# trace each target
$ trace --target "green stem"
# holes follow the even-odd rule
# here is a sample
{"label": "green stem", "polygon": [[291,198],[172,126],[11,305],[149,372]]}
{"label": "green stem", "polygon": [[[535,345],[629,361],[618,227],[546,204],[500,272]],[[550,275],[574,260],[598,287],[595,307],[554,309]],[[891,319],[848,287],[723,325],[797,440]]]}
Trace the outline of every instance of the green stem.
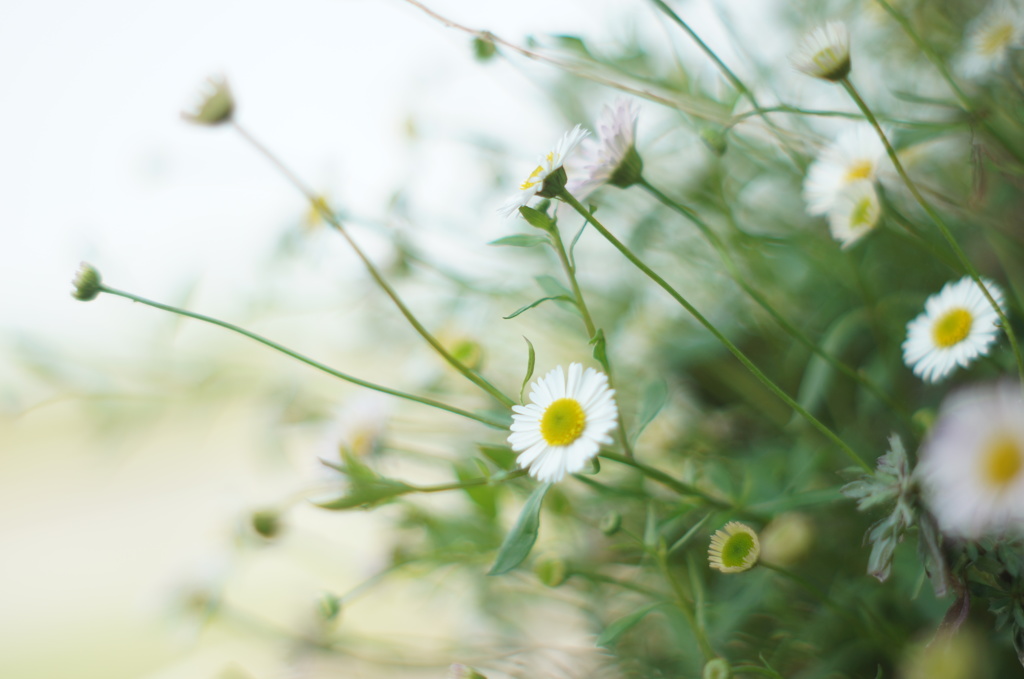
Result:
{"label": "green stem", "polygon": [[943,61],[915,30],[908,19],[900,13],[885,0],[876,0],[891,17],[896,20],[918,48],[933,64],[950,87],[959,101],[962,107],[972,119],[978,120],[986,133],[1001,144],[1004,149],[1019,162],[1024,163],[1024,156],[1009,144],[1008,140],[987,121],[983,118],[979,119],[972,101],[958,85]]}
{"label": "green stem", "polygon": [[885,147],[887,153],[897,172],[917,202],[934,222],[960,262],[996,312],[1010,342],[1016,361],[1020,377],[1024,381],[1024,359],[1015,334],[1004,311],[981,280],[977,271],[957,242],[946,224],[939,214],[923,196],[906,172],[895,151],[874,115],[852,83],[848,78],[843,78],[840,82],[871,124]]}
{"label": "green stem", "polygon": [[830,429],[816,418],[798,403],[769,378],[737,347],[726,337],[673,287],[641,260],[598,221],[594,217],[585,207],[564,189],[558,198],[568,203],[590,222],[594,227],[600,233],[634,265],[670,295],[710,332],[766,387],[838,447],[852,460],[867,472],[872,473],[871,467],[851,448]]}
{"label": "green stem", "polygon": [[212,317],[157,302],[123,291],[102,285],[102,292],[123,297],[158,309],[198,320],[227,329],[245,336],[328,374],[348,382],[376,391],[439,409],[471,419],[497,429],[507,429],[505,424],[441,402],[395,390],[357,378],[339,371],[241,327]]}
{"label": "green stem", "polygon": [[681,28],[714,63],[726,78],[739,93],[748,100],[759,116],[777,136],[783,148],[797,167],[802,169],[803,165],[800,154],[790,148],[780,128],[772,121],[767,116],[754,95],[736,75],[678,14],[673,11],[663,0],[651,0],[651,2]]}
{"label": "green stem", "polygon": [[394,288],[388,283],[374,264],[352,238],[335,214],[327,207],[325,203],[267,148],[236,122],[232,121],[233,128],[249,143],[264,156],[304,195],[311,205],[346,241],[362,262],[373,279],[391,300],[405,318],[428,344],[450,365],[467,379],[479,387],[505,406],[510,407],[516,403],[480,375],[461,362],[446,349],[419,321],[398,295]]}
{"label": "green stem", "polygon": [[860,384],[867,389],[889,408],[898,413],[905,419],[909,419],[909,414],[898,404],[887,396],[884,391],[861,373],[826,352],[778,312],[765,297],[745,280],[727,248],[720,238],[702,218],[693,210],[668,197],[645,179],[641,178],[639,185],[653,195],[656,199],[693,222],[720,256],[730,276],[760,307],[764,309],[783,330],[838,371]]}
{"label": "green stem", "polygon": [[[597,337],[598,331],[586,304],[580,287],[577,280],[575,267],[569,258],[560,235],[557,225],[553,225],[549,231],[555,249],[567,277],[570,283],[577,307],[580,311],[589,340],[593,342]],[[630,457],[634,455],[629,443],[622,417],[621,412],[617,418],[617,429],[619,441],[624,453]],[[604,357],[601,362],[607,374],[610,387],[614,387],[612,370],[606,351]]]}
{"label": "green stem", "polygon": [[732,505],[727,502],[715,498],[692,485],[678,480],[667,474],[655,468],[639,462],[634,459],[611,452],[604,451],[600,453],[600,457],[632,467],[651,479],[683,495],[693,496],[702,500],[706,505],[721,509],[733,509]]}
{"label": "green stem", "polygon": [[707,661],[717,656],[707,636],[706,631],[699,623],[693,605],[692,598],[687,596],[678,580],[674,576],[671,571],[666,554],[659,550],[656,556],[662,574],[672,589],[676,603],[676,607],[683,613],[691,627],[700,649]]}

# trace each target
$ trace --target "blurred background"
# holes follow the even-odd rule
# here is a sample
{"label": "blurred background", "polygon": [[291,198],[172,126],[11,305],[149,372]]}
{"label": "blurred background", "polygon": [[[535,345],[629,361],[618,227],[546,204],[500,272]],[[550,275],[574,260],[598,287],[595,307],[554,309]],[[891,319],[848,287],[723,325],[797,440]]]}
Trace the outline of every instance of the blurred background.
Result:
{"label": "blurred background", "polygon": [[[313,510],[302,498],[312,489],[336,490],[340,479],[317,458],[336,460],[340,446],[369,458],[385,474],[440,483],[471,456],[466,441],[502,442],[503,435],[341,383],[241,337],[108,295],[86,304],[70,298],[70,280],[82,259],[97,267],[109,286],[237,323],[348,373],[416,393],[440,394],[465,408],[485,407],[421,343],[369,280],[357,259],[275,167],[231,129],[193,126],[182,120],[209,75],[225,75],[237,100],[237,120],[321,195],[440,339],[513,394],[523,378],[526,333],[538,349],[537,373],[576,357],[587,337],[549,305],[502,327],[500,318],[536,297],[531,277],[552,270],[539,256],[486,245],[514,231],[496,210],[565,129],[592,121],[619,93],[523,57],[482,59],[470,37],[401,0],[9,2],[0,29],[0,83],[6,102],[0,134],[0,348],[0,677],[157,678],[438,677],[452,661],[500,663],[513,676],[619,676],[593,641],[609,612],[587,610],[581,593],[554,589],[542,611],[516,608],[519,620],[501,620],[502,598],[475,585],[489,564],[467,549],[466,568],[422,562],[425,548],[496,545],[522,502],[471,497],[488,521],[470,522],[464,497],[441,496],[369,513]],[[603,243],[582,240],[580,277],[616,333],[617,364],[636,377],[619,391],[630,402],[661,374],[694,387],[672,389],[672,405],[647,433],[660,463],[680,450],[722,465],[716,484],[761,500],[837,484],[814,435],[794,434],[788,413],[660,294],[649,294]],[[764,129],[751,125],[725,162],[697,134],[705,121],[642,101],[639,139],[646,167],[671,192],[696,194],[722,225],[735,217],[754,273],[816,338],[862,297],[859,267],[896,271],[870,256],[894,251],[893,228],[845,260],[822,228],[803,215],[799,170],[764,154]],[[709,62],[650,4],[608,0],[433,1],[428,6],[445,17],[539,51],[555,48],[636,76],[633,82],[718,106],[723,120],[740,105]],[[673,4],[722,58],[758,89],[759,99],[850,110],[833,89],[793,72],[785,58],[802,31],[843,10],[870,44],[889,44],[893,29],[856,4],[693,0]],[[742,298],[701,239],[646,198],[624,193],[600,214],[629,214],[632,243],[648,247],[654,262],[699,283],[690,298],[728,333],[736,333],[797,392],[808,357]],[[723,586],[724,627],[731,635],[766,596],[807,629],[785,640],[800,658],[823,654],[807,640],[819,632],[847,644],[848,630],[817,625],[818,604],[793,607],[788,593],[761,573]],[[808,397],[858,449],[882,451],[889,430],[860,426],[878,415],[878,404],[820,377]],[[841,529],[824,525],[819,571],[846,569],[856,584],[838,594],[858,601],[873,584],[841,548],[858,544],[867,522],[843,505]],[[888,106],[886,86],[923,96],[943,87],[919,59],[893,74],[885,58],[856,61],[864,92]],[[894,341],[877,352],[864,333],[840,348],[911,390]],[[945,608],[926,593],[902,610],[907,637],[930,628]],[[793,138],[810,151],[842,121],[824,119],[802,124]],[[898,334],[926,293],[887,306],[883,323]],[[659,661],[676,650],[666,638],[643,628],[633,643]],[[553,525],[535,550],[541,558],[558,543],[593,545]],[[911,590],[919,567],[910,551],[894,579]],[[963,139],[945,170],[960,182],[965,174]],[[739,490],[748,460],[766,460],[763,474]],[[513,601],[527,587],[522,574],[509,576],[503,596]],[[794,233],[810,243],[806,251],[771,250]],[[777,621],[760,617],[743,639],[757,638]],[[874,293],[902,295],[879,274]],[[435,526],[421,506],[450,517]],[[515,629],[516,646],[504,646],[500,632]],[[552,493],[552,512],[567,504]]]}

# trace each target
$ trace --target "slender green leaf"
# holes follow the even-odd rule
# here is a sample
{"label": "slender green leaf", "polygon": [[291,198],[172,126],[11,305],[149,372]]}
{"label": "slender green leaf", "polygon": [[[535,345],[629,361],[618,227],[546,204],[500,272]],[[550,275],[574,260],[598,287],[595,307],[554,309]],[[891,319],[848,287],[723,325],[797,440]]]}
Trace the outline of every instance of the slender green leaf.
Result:
{"label": "slender green leaf", "polygon": [[554,225],[553,220],[545,213],[533,208],[526,206],[519,207],[519,212],[530,225],[548,231],[552,229]]}
{"label": "slender green leaf", "polygon": [[659,379],[649,385],[645,391],[642,400],[637,425],[631,439],[635,443],[646,428],[655,418],[667,402],[668,396],[667,382]]}
{"label": "slender green leaf", "polygon": [[524,395],[526,387],[532,377],[534,371],[536,354],[535,353],[535,349],[531,341],[524,336],[524,339],[528,346],[528,361],[527,368],[520,392],[520,402],[524,402]]}
{"label": "slender green leaf", "polygon": [[370,507],[413,491],[413,488],[401,482],[383,478],[378,478],[374,480],[355,482],[346,494],[336,499],[324,502],[313,502],[322,509],[339,510]]}
{"label": "slender green leaf", "polygon": [[489,243],[489,245],[496,246],[531,247],[542,244],[551,243],[547,236],[528,234],[517,234],[504,237],[496,240]]}
{"label": "slender green leaf", "polygon": [[569,297],[563,295],[551,296],[539,299],[518,309],[511,314],[502,318],[508,320],[512,319],[525,312],[547,301],[560,301],[567,302],[571,304],[575,304],[574,300],[570,297]]}
{"label": "slender green leaf", "polygon": [[655,609],[664,604],[661,602],[656,602],[648,605],[628,615],[622,617],[614,621],[605,628],[596,641],[596,645],[605,648],[612,648],[619,638],[623,634],[634,626]]}
{"label": "slender green leaf", "polygon": [[605,337],[602,329],[598,329],[594,337],[589,342],[594,346],[593,353],[594,358],[599,362],[604,369],[606,373],[610,372],[607,355],[607,350]]}
{"label": "slender green leaf", "polygon": [[478,444],[477,448],[484,456],[498,467],[505,470],[513,470],[516,466],[516,461],[517,454],[508,447],[488,444]]}
{"label": "slender green leaf", "polygon": [[493,576],[505,574],[518,566],[525,560],[532,548],[537,538],[540,522],[540,511],[544,497],[552,484],[546,483],[538,486],[527,500],[516,523],[506,536],[500,548],[494,564],[488,574]]}

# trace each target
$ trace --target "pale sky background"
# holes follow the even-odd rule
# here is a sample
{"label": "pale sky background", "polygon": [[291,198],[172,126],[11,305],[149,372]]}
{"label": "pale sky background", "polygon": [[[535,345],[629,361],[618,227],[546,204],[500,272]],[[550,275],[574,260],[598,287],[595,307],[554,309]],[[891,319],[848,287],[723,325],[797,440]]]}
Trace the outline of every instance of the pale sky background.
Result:
{"label": "pale sky background", "polygon": [[[98,266],[109,285],[171,302],[194,284],[193,309],[230,314],[273,285],[259,279],[268,254],[306,211],[303,198],[231,130],[192,127],[179,118],[209,74],[226,74],[238,100],[238,119],[336,205],[351,213],[382,219],[396,189],[406,190],[418,221],[476,229],[450,233],[443,246],[485,257],[486,243],[509,233],[495,211],[515,185],[494,190],[480,163],[503,163],[510,178],[526,170],[565,130],[542,83],[548,68],[517,59],[480,64],[472,58],[469,36],[444,27],[401,0],[94,0],[7,1],[0,29],[0,235],[0,412],[13,414],[56,395],[15,367],[22,351],[44,348],[59,372],[100,365],[115,371],[122,357],[154,361],[152,332],[167,326],[166,316],[111,297],[84,304],[69,297],[70,281],[81,259]],[[229,412],[197,438],[177,424],[193,416],[185,403],[131,445],[135,457],[112,464],[76,438],[93,425],[49,411],[13,418],[0,432],[0,670],[16,666],[19,678],[215,677],[229,655],[207,649],[179,659],[182,646],[166,645],[153,628],[173,582],[185,566],[216,560],[216,546],[228,541],[225,529],[239,512],[282,495],[282,481],[250,464],[260,445],[249,415],[212,402],[201,407]],[[648,36],[652,49],[689,51],[647,3],[616,0],[437,0],[427,4],[451,18],[522,44],[526,36],[565,33],[585,36],[596,43],[636,33]],[[298,298],[323,286],[364,277],[342,246],[326,241],[307,281],[298,273],[280,285]],[[719,4],[746,20],[766,50],[780,51],[784,36],[766,34],[761,23],[771,3],[736,0]],[[730,56],[710,3],[681,3],[707,40]],[[374,533],[364,520],[330,515],[317,530],[337,532],[339,524],[358,540]],[[412,145],[405,130],[411,118],[425,143]],[[491,156],[479,150],[479,139],[497,144]],[[459,190],[472,190],[472,200],[460,200]],[[276,579],[288,584],[287,568]]]}

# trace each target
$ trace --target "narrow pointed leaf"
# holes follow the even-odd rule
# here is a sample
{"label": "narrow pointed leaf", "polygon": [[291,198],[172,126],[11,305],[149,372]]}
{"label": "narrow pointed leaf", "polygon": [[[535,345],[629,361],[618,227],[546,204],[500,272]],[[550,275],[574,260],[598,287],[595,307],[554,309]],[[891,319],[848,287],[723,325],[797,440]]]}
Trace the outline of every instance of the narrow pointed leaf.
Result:
{"label": "narrow pointed leaf", "polygon": [[630,614],[620,618],[610,623],[601,634],[596,641],[596,645],[605,648],[612,648],[621,635],[637,624],[641,620],[653,610],[662,605],[661,601],[648,605]]}
{"label": "narrow pointed leaf", "polygon": [[567,302],[571,304],[575,304],[574,300],[570,297],[563,295],[559,295],[555,296],[550,296],[539,299],[518,309],[509,315],[502,318],[508,320],[512,319],[525,312],[547,301],[558,301]]}
{"label": "narrow pointed leaf", "polygon": [[517,567],[525,560],[532,548],[537,538],[540,522],[540,512],[543,499],[551,484],[545,483],[537,487],[527,500],[516,523],[506,536],[500,548],[494,564],[488,574],[496,576],[506,573]]}

